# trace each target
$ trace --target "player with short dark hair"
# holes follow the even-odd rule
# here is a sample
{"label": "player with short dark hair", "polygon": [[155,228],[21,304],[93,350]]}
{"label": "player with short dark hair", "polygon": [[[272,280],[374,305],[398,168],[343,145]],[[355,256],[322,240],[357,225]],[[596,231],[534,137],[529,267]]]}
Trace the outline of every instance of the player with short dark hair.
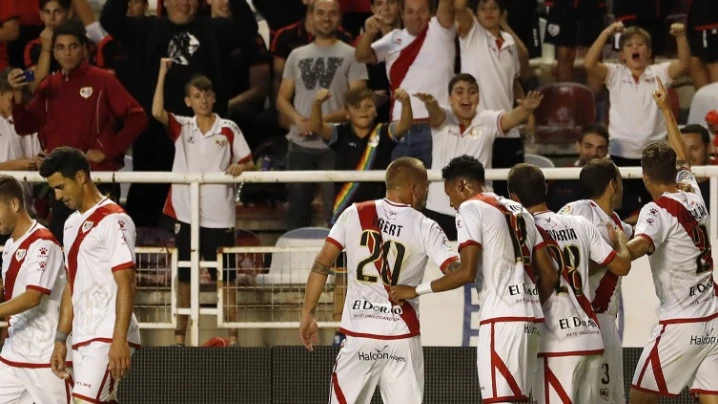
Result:
{"label": "player with short dark hair", "polygon": [[[442,170],[445,191],[453,208],[457,210],[456,223],[461,261],[459,268],[439,279],[416,286],[398,286],[391,289],[394,300],[410,299],[422,294],[445,291],[475,282],[480,302],[480,326],[477,353],[477,366],[482,399],[489,402],[524,401],[529,399],[534,377],[538,368],[537,357],[540,335],[538,324],[545,321],[541,304],[552,292],[556,283],[556,272],[544,247],[543,239],[536,230],[532,217],[520,204],[490,192],[483,192],[485,182],[483,164],[473,156],[464,155],[453,158]],[[513,341],[503,345],[501,341]]]}
{"label": "player with short dark hair", "polygon": [[[590,287],[594,292],[592,306],[598,320],[604,347],[604,352],[599,377],[599,396],[609,402],[625,402],[625,395],[623,377],[622,345],[616,324],[621,290],[621,278],[604,267],[591,272],[588,280]],[[567,204],[558,213],[562,215],[581,216],[595,225],[604,241],[612,243],[606,226],[623,230],[629,239],[634,232],[631,226],[623,222],[614,211],[621,206],[623,189],[621,173],[612,161],[606,158],[590,160],[582,169],[578,180],[586,198]]]}
{"label": "player with short dark hair", "polygon": [[23,185],[13,177],[0,174],[0,234],[10,236],[3,251],[2,272],[2,286],[4,290],[4,301],[0,305],[0,318],[7,319],[9,325],[7,338],[0,353],[0,403],[32,401],[39,403],[67,403],[68,391],[72,388],[72,379],[69,372],[64,375],[65,379],[59,379],[51,372],[50,363],[60,308],[60,303],[66,282],[61,248],[49,230],[31,218],[25,208]]}
{"label": "player with short dark hair", "polygon": [[61,378],[65,375],[66,340],[71,331],[73,336],[73,370],[75,382],[72,393],[76,401],[105,402],[116,400],[117,382],[127,375],[134,350],[140,346],[139,325],[133,313],[135,289],[135,227],[132,220],[119,205],[102,195],[91,178],[89,161],[81,151],[68,147],[58,147],[47,156],[40,167],[40,175],[46,178],[57,199],[74,212],[64,224],[65,257],[68,279],[62,298],[59,320],[51,362],[53,372]]}
{"label": "player with short dark hair", "polygon": [[558,269],[559,283],[554,292],[543,306],[545,318],[539,355],[544,365],[534,382],[533,397],[546,397],[546,402],[559,401],[581,403],[594,402],[599,395],[599,372],[604,346],[596,314],[592,306],[596,293],[589,285],[589,268],[592,262],[606,268],[618,277],[627,275],[631,266],[631,259],[624,232],[611,226],[607,227],[609,237],[617,252],[603,238],[596,227],[584,217],[561,215],[551,212],[546,205],[546,188],[544,175],[540,169],[534,165],[522,163],[511,169],[507,180],[512,199],[521,202],[534,217],[536,224]]}
{"label": "player with short dark hair", "polygon": [[649,144],[642,154],[643,181],[653,200],[642,208],[635,230],[636,236],[628,244],[633,260],[647,254],[660,306],[659,323],[654,329],[637,365],[632,382],[631,403],[656,403],[660,396],[676,396],[686,387],[705,404],[718,402],[718,344],[711,342],[718,338],[718,300],[709,230],[710,216],[695,177],[691,172],[688,153],[671,110],[669,97],[660,80],[658,89],[654,91],[653,97],[664,118],[667,128],[669,145],[658,143]]}
{"label": "player with short dark hair", "polygon": [[322,249],[317,256],[308,280],[299,332],[304,345],[309,351],[317,341],[318,328],[314,314],[330,271],[342,251],[346,250],[348,286],[340,330],[347,338],[338,354],[331,380],[330,403],[346,403],[369,404],[378,383],[381,391],[383,402],[389,404],[419,403],[423,401],[424,385],[424,365],[420,333],[418,297],[399,301],[390,299],[390,287],[399,284],[418,285],[423,280],[426,264],[429,259],[443,271],[453,271],[459,266],[458,258],[451,248],[441,228],[433,221],[423,216],[420,211],[425,202],[428,188],[427,172],[422,163],[414,158],[403,157],[395,160],[386,168],[385,183],[387,190],[385,199],[354,204],[343,212],[332,229]]}

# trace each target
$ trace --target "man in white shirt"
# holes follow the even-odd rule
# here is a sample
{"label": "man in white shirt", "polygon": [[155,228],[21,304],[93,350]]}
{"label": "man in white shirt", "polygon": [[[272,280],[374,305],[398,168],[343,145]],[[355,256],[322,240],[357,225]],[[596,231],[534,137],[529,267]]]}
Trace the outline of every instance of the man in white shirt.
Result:
{"label": "man in white shirt", "polygon": [[[428,111],[433,140],[432,159],[432,169],[443,168],[454,158],[466,154],[477,158],[485,168],[492,168],[492,153],[494,140],[503,136],[510,130],[524,121],[541,102],[542,94],[535,92],[529,93],[525,99],[520,101],[519,106],[510,111],[496,110],[479,112],[480,99],[478,86],[474,77],[463,72],[451,79],[448,84],[450,109],[441,107],[433,94],[417,93],[416,98],[423,101],[424,109]],[[450,205],[448,198],[439,182],[433,182],[430,186],[426,215],[439,223],[451,241],[456,239],[456,228],[454,222],[455,210]]]}
{"label": "man in white shirt", "polygon": [[[455,9],[461,61],[461,72],[471,74],[476,78],[479,87],[481,102],[478,110],[501,110],[508,111],[513,109],[515,100],[523,99],[525,94],[520,82],[521,66],[528,66],[528,49],[508,25],[505,6],[500,0],[481,0],[476,4],[475,14],[467,6],[468,0],[455,1]],[[524,147],[518,127],[514,127],[494,142],[492,154],[496,155],[494,168],[509,168],[524,161]],[[505,180],[494,184],[495,192],[507,197]],[[534,121],[532,113],[528,119],[532,126]]]}
{"label": "man in white shirt", "polygon": [[[626,402],[623,373],[622,345],[616,323],[621,293],[621,278],[604,267],[591,272],[588,282],[594,294],[592,305],[600,326],[604,347],[604,351],[599,376],[599,397],[609,403],[622,403]],[[591,222],[598,230],[604,241],[612,243],[608,233],[607,226],[622,230],[629,239],[634,233],[631,226],[621,221],[614,209],[620,207],[623,192],[622,177],[619,170],[611,160],[603,158],[589,161],[581,170],[579,182],[584,193],[588,198],[569,203],[560,210],[558,214],[584,217]]]}
{"label": "man in white shirt", "polygon": [[4,302],[0,304],[0,318],[6,318],[9,324],[8,335],[0,354],[0,402],[7,402],[66,403],[72,386],[72,379],[68,372],[65,379],[58,379],[51,370],[50,363],[60,309],[60,303],[66,282],[62,253],[59,244],[50,231],[32,219],[24,207],[24,188],[14,177],[2,175],[0,179],[0,234],[10,235],[3,252],[2,276],[4,293]]}
{"label": "man in white shirt", "polygon": [[[396,29],[378,40],[372,43],[374,36],[379,29],[378,24],[366,24],[367,31],[356,45],[355,56],[357,61],[364,63],[386,62],[386,71],[392,93],[399,88],[406,90],[409,94],[422,93],[434,94],[439,100],[447,97],[446,84],[454,74],[455,48],[454,7],[453,0],[439,0],[436,15],[430,16],[430,0],[404,0],[402,10],[403,30]],[[432,137],[427,123],[428,113],[419,100],[412,100],[412,109],[414,114],[415,124],[393,151],[392,157],[407,156],[419,158],[427,168],[432,166]],[[401,104],[394,100],[391,116],[393,122],[401,119]]]}
{"label": "man in white shirt", "polygon": [[562,215],[549,211],[546,205],[546,188],[545,177],[539,168],[531,164],[521,163],[512,168],[509,174],[508,185],[512,199],[519,201],[533,214],[538,229],[544,239],[557,267],[559,282],[554,294],[543,304],[545,319],[541,332],[542,338],[539,353],[543,366],[534,383],[533,393],[535,397],[547,398],[545,402],[595,403],[598,396],[599,369],[604,348],[598,321],[592,306],[594,292],[589,286],[589,269],[594,263],[606,268],[617,276],[627,276],[631,266],[631,257],[627,247],[626,237],[622,230],[611,227],[610,237],[617,250],[601,238],[599,231],[592,223],[582,217]]}
{"label": "man in white shirt", "polygon": [[127,375],[133,351],[141,346],[138,323],[133,313],[135,286],[135,227],[133,221],[120,206],[101,194],[90,177],[89,161],[81,151],[67,147],[58,147],[47,156],[40,168],[40,173],[54,190],[56,199],[75,211],[64,224],[64,249],[68,280],[62,299],[60,315],[51,362],[53,371],[59,376],[65,372],[66,340],[68,333],[73,333],[73,370],[75,382],[72,394],[76,400],[92,402],[107,402],[116,399],[118,381]]}
{"label": "man in white shirt", "polygon": [[643,180],[653,200],[644,206],[640,213],[634,237],[628,245],[634,260],[647,254],[660,307],[659,322],[653,331],[636,367],[630,397],[631,403],[657,403],[660,396],[676,397],[686,386],[699,398],[702,404],[713,404],[718,402],[718,319],[718,292],[708,227],[711,219],[695,178],[690,171],[689,156],[672,113],[669,98],[659,79],[659,87],[652,95],[666,122],[669,145],[658,143],[649,144],[643,152],[642,160]]}
{"label": "man in white shirt", "polygon": [[307,283],[303,312],[299,331],[303,343],[310,352],[317,338],[318,330],[314,314],[328,275],[342,250],[346,250],[348,285],[340,331],[348,337],[339,352],[331,379],[330,403],[346,403],[369,404],[378,383],[384,402],[390,404],[419,403],[423,401],[424,383],[424,365],[420,334],[418,297],[401,301],[392,300],[389,295],[390,287],[400,283],[416,286],[423,280],[426,264],[429,259],[443,271],[454,271],[459,265],[458,258],[438,225],[420,213],[426,199],[428,180],[426,169],[418,159],[404,157],[393,161],[386,170],[386,198],[354,204],[341,214],[316,259]]}

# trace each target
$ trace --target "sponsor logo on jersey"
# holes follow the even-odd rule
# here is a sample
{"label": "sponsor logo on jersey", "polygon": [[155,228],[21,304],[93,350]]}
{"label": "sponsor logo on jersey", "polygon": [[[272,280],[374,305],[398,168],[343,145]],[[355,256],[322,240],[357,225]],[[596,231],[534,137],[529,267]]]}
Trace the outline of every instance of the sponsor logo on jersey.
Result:
{"label": "sponsor logo on jersey", "polygon": [[389,360],[399,362],[406,362],[406,358],[401,356],[396,356],[393,354],[381,351],[389,346],[385,346],[382,350],[376,350],[369,352],[359,352],[357,353],[359,361],[370,361]]}
{"label": "sponsor logo on jersey", "polygon": [[355,300],[352,305],[352,310],[366,310],[386,314],[395,314],[399,315],[403,314],[403,309],[399,306],[392,306],[391,304],[387,304],[373,303],[366,300]]}
{"label": "sponsor logo on jersey", "polygon": [[718,344],[718,336],[714,335],[714,329],[709,330],[711,331],[706,331],[705,335],[692,335],[690,338],[690,345],[699,345]]}

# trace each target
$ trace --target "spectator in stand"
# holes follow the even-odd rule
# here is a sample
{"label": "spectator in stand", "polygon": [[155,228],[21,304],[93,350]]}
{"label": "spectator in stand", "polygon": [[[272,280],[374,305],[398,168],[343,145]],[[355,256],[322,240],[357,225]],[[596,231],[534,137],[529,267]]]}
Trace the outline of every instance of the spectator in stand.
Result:
{"label": "spectator in stand", "polygon": [[[97,54],[96,56],[97,66],[113,72],[121,83],[125,86],[129,88],[131,79],[129,69],[127,52],[119,41],[115,40],[111,35],[107,35],[97,46]],[[146,15],[149,5],[148,0],[128,0],[127,17],[140,17]]]}
{"label": "spectator in stand", "polygon": [[20,31],[19,18],[19,14],[15,6],[15,0],[2,0],[0,3],[0,69],[3,69],[9,66],[8,55],[8,43],[18,38]]}
{"label": "spectator in stand", "polygon": [[615,18],[615,22],[622,22],[626,28],[633,27],[639,27],[648,32],[652,39],[652,55],[664,55],[666,47],[665,36],[666,27],[664,21],[668,17],[672,4],[675,0],[613,0],[613,14]]}
{"label": "spectator in stand", "polygon": [[[185,117],[166,112],[164,105],[163,93],[167,71],[173,66],[173,58],[163,58],[160,63],[160,69],[154,97],[152,112],[155,119],[165,126],[176,148],[172,172],[224,172],[235,177],[246,171],[255,168],[250,150],[240,130],[233,122],[221,118],[212,111],[215,98],[212,83],[207,77],[197,76],[185,85],[185,101],[194,112],[194,117]],[[216,260],[218,248],[235,246],[236,210],[232,185],[227,184],[201,185],[200,194],[200,258],[209,261]],[[163,212],[174,221],[175,244],[181,261],[190,260],[190,241],[191,225],[190,193],[188,185],[172,184]],[[191,294],[190,289],[191,273],[189,268],[180,268],[178,275],[178,307],[184,308],[189,307]],[[225,254],[223,279],[231,286],[236,280],[236,254]],[[237,296],[235,287],[228,286],[224,291],[229,321],[236,321]],[[175,344],[184,346],[188,316],[179,316],[175,337]],[[230,346],[238,343],[238,332],[234,328],[230,333]],[[217,271],[210,269],[212,280],[217,281]]]}
{"label": "spectator in stand", "polygon": [[[40,143],[49,151],[61,146],[73,147],[85,152],[93,171],[115,171],[123,168],[125,152],[147,125],[147,117],[141,107],[113,76],[101,69],[89,65],[83,58],[87,51],[88,40],[82,27],[68,20],[55,28],[53,36],[53,53],[61,68],[59,72],[54,73],[39,85],[32,99],[26,106],[23,102],[22,89],[26,84],[22,70],[16,69],[11,72],[8,80],[14,91],[14,104],[12,114],[17,132],[22,135],[40,132],[41,136]],[[49,227],[57,239],[62,242],[64,222],[72,212],[62,201],[52,201],[52,220]],[[119,196],[119,184],[102,184],[99,188],[117,200]],[[116,130],[119,124],[123,129]]]}
{"label": "spectator in stand", "polygon": [[13,68],[8,67],[0,73],[0,171],[32,171],[37,170],[42,159],[41,148],[36,135],[30,136],[21,136],[16,133],[12,117],[12,113],[14,102],[14,91],[8,81],[8,77]]}
{"label": "spectator in stand", "polygon": [[691,74],[696,90],[710,83],[718,82],[718,9],[714,0],[692,0],[689,4],[689,8],[687,21],[688,37],[690,42],[691,52],[693,56],[691,60]]}
{"label": "spectator in stand", "polygon": [[372,16],[373,12],[373,6],[374,0],[339,0],[340,4],[340,9],[342,13],[343,17],[342,21],[344,26],[350,34],[355,37],[359,35],[366,19]]}
{"label": "spectator in stand", "polygon": [[[347,116],[343,96],[346,90],[365,86],[368,77],[365,66],[354,61],[354,49],[336,38],[340,20],[339,3],[335,0],[314,0],[309,7],[316,36],[311,44],[297,48],[291,52],[287,60],[277,98],[277,110],[291,121],[287,159],[287,170],[332,170],[335,166],[334,153],[310,127],[310,115],[315,94],[322,88],[328,89],[332,97],[323,106],[324,121],[332,123],[346,122]],[[311,203],[314,196],[315,183],[295,183],[288,186],[288,230],[311,225],[312,217]],[[321,183],[323,210],[325,220],[330,221],[332,216],[334,188],[333,183]]]}
{"label": "spectator in stand", "polygon": [[[366,88],[357,88],[347,91],[344,97],[350,122],[335,124],[325,123],[322,111],[322,105],[329,100],[331,95],[328,89],[321,89],[316,93],[311,114],[311,131],[319,135],[335,153],[335,170],[353,170],[357,171],[374,170],[385,170],[391,161],[391,153],[397,140],[404,136],[413,123],[410,97],[404,90],[398,89],[395,95],[404,107],[400,121],[392,123],[376,122],[376,109],[373,98],[373,92]],[[329,225],[334,224],[343,211],[354,203],[382,198],[386,191],[385,184],[377,182],[352,182],[342,183],[338,182],[334,184],[334,194],[333,215]]]}
{"label": "spectator in stand", "polygon": [[[381,122],[390,121],[390,110],[391,89],[387,75],[385,62],[379,62],[379,63],[367,65],[367,69],[369,78],[367,87],[374,91],[374,99],[377,111],[377,119]],[[364,25],[377,25],[379,28],[374,35],[373,41],[379,40],[380,38],[396,29],[401,29],[401,10],[399,0],[372,0],[371,9],[374,15],[370,17],[365,21]],[[355,45],[361,40],[361,36],[355,41]]]}
{"label": "spectator in stand", "polygon": [[[409,94],[422,93],[432,94],[438,99],[447,99],[446,85],[454,75],[455,51],[454,5],[452,0],[439,0],[436,16],[432,17],[429,0],[404,0],[402,12],[404,30],[396,29],[377,41],[372,42],[380,27],[376,20],[365,25],[365,34],[357,44],[355,54],[356,60],[362,63],[386,62],[386,72],[392,91],[398,88],[404,88]],[[431,129],[427,123],[428,113],[421,101],[412,99],[412,106],[415,122],[414,126],[395,148],[392,157],[409,156],[419,158],[426,167],[431,167],[432,146]],[[401,103],[394,101],[391,120],[399,120],[401,115]]]}
{"label": "spectator in stand", "polygon": [[[501,3],[494,0],[480,0],[476,7],[476,20],[467,7],[467,0],[456,0],[455,5],[456,19],[458,23],[458,31],[462,73],[467,73],[476,78],[480,95],[479,111],[511,111],[516,100],[524,99],[524,91],[520,83],[521,65],[528,65],[528,51],[523,43],[508,25],[506,12]],[[511,129],[505,136],[497,137],[493,143],[493,168],[508,168],[524,161],[524,148],[518,126]],[[495,181],[494,186],[495,193],[508,197],[506,181]],[[529,117],[529,127],[535,127],[532,113]],[[485,168],[492,168],[488,166],[482,161]]]}
{"label": "spectator in stand", "polygon": [[[609,153],[616,166],[640,166],[642,151],[649,143],[666,141],[667,130],[659,110],[652,100],[657,78],[667,85],[688,71],[691,57],[689,45],[683,24],[673,24],[669,32],[676,38],[678,53],[678,61],[650,64],[652,54],[651,35],[641,28],[633,27],[625,29],[621,22],[616,22],[608,27],[602,32],[588,51],[584,59],[584,65],[589,75],[606,84],[610,96],[609,125],[608,130],[610,138]],[[623,208],[619,214],[627,223],[635,224],[639,210],[652,199],[641,180],[629,180],[624,182]],[[599,62],[601,52],[606,42],[616,33],[621,33],[619,44],[621,64],[605,63]]]}
{"label": "spectator in stand", "polygon": [[[475,156],[485,168],[492,168],[492,146],[495,139],[503,136],[526,119],[540,103],[543,96],[536,92],[531,92],[523,99],[519,101],[519,106],[511,110],[481,110],[480,105],[480,96],[476,79],[469,74],[463,73],[452,78],[448,85],[450,109],[440,107],[438,101],[430,94],[419,93],[415,96],[422,101],[429,114],[429,121],[434,139],[432,165],[432,169],[444,168],[453,158],[463,155]],[[452,242],[458,238],[455,220],[457,206],[452,207],[441,182],[432,182],[429,186],[429,191],[424,214],[439,224]]]}
{"label": "spectator in stand", "polygon": [[[127,16],[128,0],[107,0],[103,8],[100,20],[106,31],[122,44],[127,53],[127,62],[130,80],[128,89],[147,111],[151,110],[153,91],[158,73],[160,57],[172,57],[177,63],[168,74],[164,97],[167,111],[186,116],[192,112],[183,101],[183,87],[195,75],[206,75],[213,83],[223,83],[226,79],[228,59],[231,52],[254,41],[257,30],[257,23],[251,10],[245,0],[230,0],[231,19],[218,18],[213,19],[208,16],[197,16],[198,0],[170,0],[166,2],[167,17]],[[163,134],[165,129],[153,119],[148,128],[133,145],[133,169],[137,171],[171,171],[174,151],[173,144]],[[132,184],[128,193],[127,210],[138,227],[154,227],[158,225],[169,184]],[[230,96],[226,87],[217,85],[215,110],[221,117],[225,113]]]}
{"label": "spectator in stand", "polygon": [[[681,134],[687,150],[690,161],[689,162],[691,166],[697,166],[714,165],[718,164],[714,159],[710,157],[710,135],[708,131],[704,126],[696,124],[685,125],[681,130]],[[696,178],[707,207],[710,208],[710,183],[707,178]]]}
{"label": "spectator in stand", "polygon": [[[40,13],[44,28],[45,37],[50,36],[54,28],[59,25],[67,19],[71,9],[72,0],[40,0],[41,13]],[[30,41],[26,46],[24,52],[24,66],[28,69],[34,69],[37,65],[42,52],[51,52],[51,50],[43,46],[42,32],[38,37]],[[49,72],[55,72],[59,70],[59,66],[56,60],[52,59],[51,62]],[[45,73],[40,79],[44,78],[49,73]]]}
{"label": "spectator in stand", "polygon": [[[576,145],[579,159],[567,167],[582,167],[595,158],[604,158],[608,155],[609,134],[605,127],[598,125],[592,125],[583,129],[582,133]],[[556,212],[569,203],[585,198],[579,180],[559,180],[549,181],[548,185],[547,204],[550,210]]]}
{"label": "spectator in stand", "polygon": [[16,10],[18,14],[19,30],[19,34],[16,39],[8,43],[7,49],[10,66],[24,66],[24,55],[25,45],[30,41],[38,37],[44,28],[41,18],[40,4],[38,0],[14,0]]}
{"label": "spectator in stand", "polygon": [[[257,33],[253,42],[249,42],[244,50],[241,46],[230,53],[228,66],[229,72],[225,85],[229,87],[230,99],[228,105],[227,117],[238,125],[242,131],[251,149],[255,150],[264,140],[265,134],[257,130],[255,123],[258,114],[263,111],[271,85],[270,70],[271,57],[269,55],[266,44],[261,35]],[[231,18],[231,13],[228,0],[208,0],[212,18]]]}
{"label": "spectator in stand", "polygon": [[270,30],[270,37],[274,38],[276,34],[281,28],[291,24],[302,18],[306,13],[306,7],[308,0],[253,0],[252,3],[257,11],[266,21]]}

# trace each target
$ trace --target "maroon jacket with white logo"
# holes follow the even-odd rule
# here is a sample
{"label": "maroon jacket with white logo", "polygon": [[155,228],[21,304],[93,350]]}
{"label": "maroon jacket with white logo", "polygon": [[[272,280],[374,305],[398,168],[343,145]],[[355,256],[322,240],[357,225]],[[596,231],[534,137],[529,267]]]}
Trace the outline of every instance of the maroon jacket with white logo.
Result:
{"label": "maroon jacket with white logo", "polygon": [[85,152],[90,149],[101,150],[107,158],[101,163],[91,163],[91,169],[102,171],[115,171],[123,167],[124,153],[148,124],[148,119],[142,107],[124,88],[112,74],[102,69],[84,63],[68,74],[58,72],[51,75],[38,86],[33,98],[27,105],[15,104],[12,113],[16,132],[21,135],[39,132],[39,139],[44,149],[50,151],[59,146],[70,146]]}

